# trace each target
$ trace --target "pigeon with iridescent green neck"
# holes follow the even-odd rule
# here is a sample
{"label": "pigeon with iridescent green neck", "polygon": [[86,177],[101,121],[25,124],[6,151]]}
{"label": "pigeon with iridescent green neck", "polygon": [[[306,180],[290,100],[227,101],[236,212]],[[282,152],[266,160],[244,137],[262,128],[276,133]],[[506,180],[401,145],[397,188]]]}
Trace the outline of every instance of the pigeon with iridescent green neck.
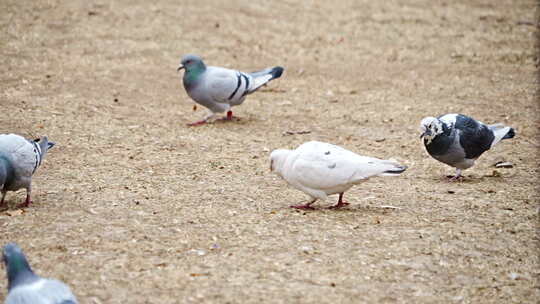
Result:
{"label": "pigeon with iridescent green neck", "polygon": [[202,59],[195,55],[187,55],[182,58],[181,63],[177,70],[186,69],[183,78],[183,83],[187,93],[195,102],[207,108],[209,112],[202,120],[189,124],[191,126],[203,124],[213,117],[218,113],[227,112],[226,120],[232,119],[232,107],[243,103],[247,95],[252,93],[273,79],[279,78],[282,74],[284,69],[278,66],[251,73],[247,73],[225,68],[212,66],[206,66]]}
{"label": "pigeon with iridescent green neck", "polygon": [[8,293],[4,304],[76,304],[78,303],[75,297],[72,293],[69,287],[62,282],[54,279],[48,279],[40,277],[33,272],[22,250],[14,243],[9,243],[4,246],[3,255],[3,260],[6,267],[8,282]]}
{"label": "pigeon with iridescent green neck", "polygon": [[48,150],[54,146],[54,142],[50,142],[46,136],[35,140],[28,140],[21,136],[14,134],[0,134],[0,191],[1,193],[0,206],[4,206],[4,201],[7,191],[16,191],[23,188],[27,189],[27,195],[23,206],[28,207],[31,202],[31,195],[32,177],[42,162],[46,155]]}

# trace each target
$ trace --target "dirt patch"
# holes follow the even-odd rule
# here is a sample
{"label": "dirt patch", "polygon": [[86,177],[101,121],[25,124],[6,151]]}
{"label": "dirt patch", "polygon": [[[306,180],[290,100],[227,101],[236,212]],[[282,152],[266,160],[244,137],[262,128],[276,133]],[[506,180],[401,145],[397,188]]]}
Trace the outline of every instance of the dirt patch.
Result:
{"label": "dirt patch", "polygon": [[[0,4],[2,74],[0,84],[0,133],[12,132],[30,136],[45,134],[58,143],[34,178],[34,205],[23,212],[14,212],[24,193],[8,194],[10,210],[0,212],[0,242],[16,241],[25,249],[37,273],[67,281],[82,303],[218,303],[499,302],[533,302],[540,297],[538,251],[538,167],[539,131],[536,68],[539,61],[534,39],[538,29],[534,1],[346,1],[151,1],[5,1]],[[401,177],[372,179],[345,194],[352,206],[338,211],[298,212],[287,207],[307,198],[268,171],[268,154],[274,148],[291,148],[312,139],[331,142],[365,155],[396,159],[411,168]],[[242,120],[188,129],[184,124],[203,118],[202,108],[194,111],[175,70],[182,54],[199,53],[207,63],[250,71],[280,64],[286,68],[283,77],[249,98],[234,111]],[[418,138],[418,123],[423,117],[451,112],[468,114],[487,123],[501,122],[515,127],[518,136],[497,146],[480,158],[475,167],[464,172],[467,182],[450,184],[440,179],[454,170],[428,157]],[[516,164],[512,169],[495,169],[492,164],[501,157]],[[5,295],[6,281],[1,279],[0,294]],[[334,198],[319,206],[334,204]],[[380,208],[388,204],[399,209]]]}

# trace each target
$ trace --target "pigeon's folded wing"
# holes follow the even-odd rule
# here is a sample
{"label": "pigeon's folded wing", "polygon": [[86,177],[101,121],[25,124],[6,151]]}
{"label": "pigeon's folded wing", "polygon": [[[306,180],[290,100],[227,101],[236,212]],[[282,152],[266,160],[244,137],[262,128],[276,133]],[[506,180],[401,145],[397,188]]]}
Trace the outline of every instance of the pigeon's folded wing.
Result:
{"label": "pigeon's folded wing", "polygon": [[493,132],[484,124],[469,117],[464,115],[458,115],[454,126],[459,132],[459,141],[465,152],[468,159],[477,159],[481,154],[490,149],[491,145],[494,140]]}
{"label": "pigeon's folded wing", "polygon": [[207,74],[205,79],[206,89],[214,102],[223,103],[230,103],[230,101],[242,95],[245,90],[243,85],[246,81],[239,72],[232,70],[213,67],[208,69]]}
{"label": "pigeon's folded wing", "polygon": [[68,286],[58,280],[41,278],[40,280],[35,282],[35,283],[19,286],[10,291],[6,300],[6,304],[21,304],[25,303],[42,304],[54,303],[55,304],[76,304],[77,301]]}
{"label": "pigeon's folded wing", "polygon": [[0,152],[3,152],[9,154],[15,153],[26,146],[28,143],[28,141],[22,137],[14,134],[1,134],[0,137]]}
{"label": "pigeon's folded wing", "polygon": [[308,159],[299,157],[294,163],[292,170],[297,177],[299,183],[306,187],[314,189],[326,189],[344,185],[357,183],[375,174],[372,174],[373,169],[372,164],[359,162],[358,158],[342,157],[335,152],[334,155],[313,156]]}
{"label": "pigeon's folded wing", "polygon": [[0,135],[0,151],[6,153],[11,157],[18,176],[31,176],[39,164],[39,158],[35,146],[23,137],[13,134],[6,135]]}

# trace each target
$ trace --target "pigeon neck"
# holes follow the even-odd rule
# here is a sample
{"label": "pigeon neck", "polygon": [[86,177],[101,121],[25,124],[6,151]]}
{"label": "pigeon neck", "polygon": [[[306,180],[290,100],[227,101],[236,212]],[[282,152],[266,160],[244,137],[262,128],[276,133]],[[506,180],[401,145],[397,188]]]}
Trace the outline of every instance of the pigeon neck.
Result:
{"label": "pigeon neck", "polygon": [[206,68],[205,64],[203,62],[199,62],[188,68],[186,68],[186,72],[184,75],[184,82],[187,84],[191,84],[197,81],[201,74],[205,72]]}
{"label": "pigeon neck", "polygon": [[274,162],[273,160],[274,171],[280,175],[283,175],[283,171],[285,163],[291,151],[290,150],[280,149],[281,150],[277,150],[273,153],[275,153]]}
{"label": "pigeon neck", "polygon": [[10,258],[7,264],[8,288],[10,290],[15,287],[21,284],[26,283],[33,281],[37,279],[37,277],[31,269],[25,257],[21,255],[19,255]]}

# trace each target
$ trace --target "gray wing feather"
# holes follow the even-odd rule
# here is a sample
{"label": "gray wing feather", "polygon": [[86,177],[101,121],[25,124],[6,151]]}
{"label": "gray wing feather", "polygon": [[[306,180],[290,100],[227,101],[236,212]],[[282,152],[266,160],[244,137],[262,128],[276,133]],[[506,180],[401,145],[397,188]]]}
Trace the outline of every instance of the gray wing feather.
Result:
{"label": "gray wing feather", "polygon": [[76,304],[78,303],[68,286],[58,280],[48,279],[42,279],[37,282],[16,287],[10,291],[5,301],[5,304]]}
{"label": "gray wing feather", "polygon": [[2,134],[0,137],[0,151],[11,156],[13,166],[17,176],[30,177],[35,171],[39,165],[40,161],[39,153],[36,151],[36,147],[26,139],[18,135],[12,134]]}
{"label": "gray wing feather", "polygon": [[205,82],[205,88],[213,100],[214,102],[223,103],[229,103],[231,99],[230,98],[231,96],[239,86],[238,84],[239,80],[239,76],[238,72],[233,70],[221,68],[213,67],[208,67],[204,80]]}

